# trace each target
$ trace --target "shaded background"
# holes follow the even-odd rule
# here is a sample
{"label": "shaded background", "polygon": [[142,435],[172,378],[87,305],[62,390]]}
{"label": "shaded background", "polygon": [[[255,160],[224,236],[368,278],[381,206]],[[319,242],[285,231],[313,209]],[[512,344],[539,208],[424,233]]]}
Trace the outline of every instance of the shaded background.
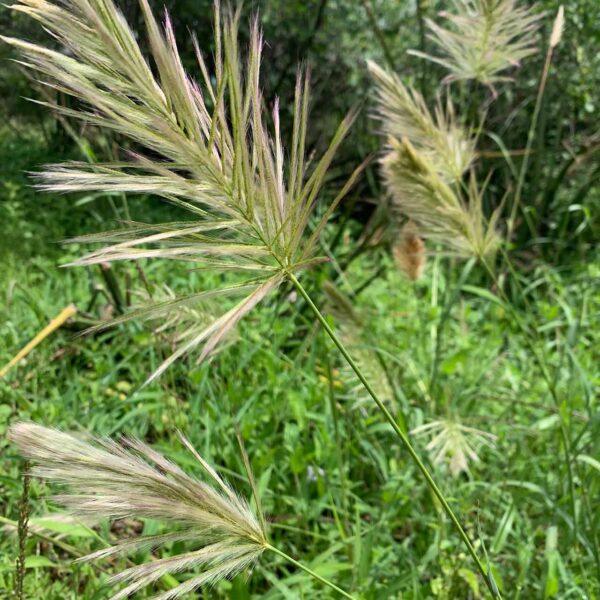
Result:
{"label": "shaded background", "polygon": [[[409,48],[430,47],[422,38],[416,4],[406,0],[267,0],[245,3],[242,22],[246,32],[249,18],[258,11],[266,42],[262,75],[264,94],[269,105],[276,96],[281,97],[283,128],[292,126],[289,111],[297,66],[301,60],[311,67],[313,83],[309,143],[312,147],[323,145],[345,113],[355,104],[363,107],[359,120],[339,153],[331,177],[344,181],[355,166],[381,145],[370,117],[372,92],[364,61],[369,58],[396,70],[407,81],[412,81],[431,100],[442,87],[443,70],[406,53]],[[537,226],[536,235],[522,227],[517,229],[516,243],[522,248],[536,247],[536,253],[548,251],[551,259],[571,255],[581,261],[593,237],[593,213],[599,202],[600,165],[597,150],[600,136],[597,116],[600,72],[600,4],[595,0],[573,0],[566,6],[567,31],[556,53],[523,196]],[[1,137],[0,142],[0,256],[10,252],[20,257],[52,250],[54,241],[85,231],[92,212],[99,219],[115,217],[103,201],[78,203],[73,197],[61,200],[32,192],[23,172],[64,157],[83,158],[80,150],[68,132],[46,110],[26,101],[24,97],[40,98],[40,93],[9,59],[12,51],[4,44],[0,48]],[[507,149],[517,151],[524,145],[543,59],[542,52],[528,59],[515,76],[516,84],[502,87],[498,98],[491,105],[488,127],[500,135]],[[172,0],[165,3],[173,18],[181,52],[191,73],[195,67],[189,32],[196,33],[203,51],[210,56],[212,49],[211,0]],[[484,136],[480,146],[485,157],[480,168],[493,173],[488,203],[498,205],[506,190],[508,171],[495,142]],[[357,199],[367,202],[353,202],[353,215],[359,222],[365,222],[373,207],[369,201],[382,195],[375,167],[371,168],[356,190]],[[34,22],[3,7],[0,11],[0,31],[34,41],[44,35]],[[121,141],[71,124],[90,142],[99,160],[117,151]],[[474,109],[489,96],[489,90],[475,86],[460,92]],[[420,0],[421,16],[434,18],[445,3]],[[143,32],[140,12],[136,2],[126,2],[125,14]],[[548,30],[559,1],[543,0],[536,5],[549,13],[543,24]],[[157,12],[165,4],[161,1],[152,1]]]}

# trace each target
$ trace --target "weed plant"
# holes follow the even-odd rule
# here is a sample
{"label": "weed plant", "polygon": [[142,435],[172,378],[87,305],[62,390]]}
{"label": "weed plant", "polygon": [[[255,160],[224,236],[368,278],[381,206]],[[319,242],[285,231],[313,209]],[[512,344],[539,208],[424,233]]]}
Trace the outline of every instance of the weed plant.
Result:
{"label": "weed plant", "polygon": [[[39,187],[47,191],[112,194],[127,202],[123,195],[146,194],[161,198],[187,214],[187,219],[156,223],[127,221],[117,230],[73,239],[69,257],[84,243],[100,247],[65,263],[89,267],[100,265],[117,316],[88,330],[93,336],[76,341],[82,362],[106,364],[94,390],[111,380],[115,388],[105,403],[124,414],[109,425],[98,412],[86,428],[116,433],[127,426],[146,438],[203,425],[197,442],[224,463],[227,455],[244,468],[253,502],[243,501],[186,438],[163,449],[179,466],[140,440],[87,439],[30,423],[13,424],[9,436],[35,467],[33,474],[68,486],[68,493],[57,498],[71,512],[46,521],[31,520],[29,535],[74,558],[87,558],[56,533],[74,534],[111,546],[91,553],[86,573],[106,571],[100,560],[122,552],[133,554],[128,565],[109,582],[126,585],[112,597],[123,598],[148,586],[162,588],[154,598],[177,598],[208,583],[230,598],[248,598],[254,584],[234,575],[258,570],[274,587],[262,597],[296,597],[292,587],[353,598],[395,597],[410,589],[417,598],[424,578],[435,597],[520,597],[524,589],[556,595],[559,584],[593,598],[600,569],[593,483],[594,400],[590,366],[575,351],[577,339],[588,341],[589,292],[564,288],[546,272],[537,281],[562,307],[549,328],[541,324],[550,308],[522,276],[509,253],[516,220],[526,215],[522,193],[554,50],[560,42],[565,19],[561,8],[554,22],[521,168],[494,211],[486,209],[491,174],[482,173],[478,149],[499,86],[511,85],[504,73],[534,52],[540,15],[509,0],[456,1],[446,27],[427,22],[437,54],[414,53],[449,70],[430,111],[427,97],[375,63],[369,63],[377,94],[376,118],[386,144],[379,163],[390,202],[382,200],[385,228],[397,267],[413,282],[403,313],[405,347],[398,344],[389,292],[403,280],[370,278],[352,290],[353,271],[383,266],[393,274],[393,262],[369,242],[345,265],[338,264],[326,240],[328,220],[369,163],[360,164],[327,207],[317,204],[337,151],[357,115],[348,114],[319,158],[307,152],[309,76],[301,71],[296,81],[290,148],[283,143],[278,101],[268,113],[260,87],[262,36],[255,20],[246,56],[238,47],[240,12],[216,9],[214,67],[196,44],[199,85],[184,71],[168,14],[161,29],[146,0],[141,1],[153,62],[149,65],[132,30],[110,0],[23,0],[12,8],[41,22],[68,53],[12,38],[3,38],[23,52],[24,61],[53,92],[75,97],[75,105],[47,101],[64,119],[79,119],[127,139],[128,149],[109,163],[64,163],[39,174]],[[512,408],[521,402],[509,356],[520,356],[534,394],[547,394],[552,401],[536,428],[553,431],[564,461],[551,479],[552,494],[522,472],[509,477],[518,446],[508,444]],[[516,531],[536,531],[518,510],[519,491],[552,509],[569,539],[569,557],[560,554],[556,525],[546,527],[542,561],[529,543],[519,543]],[[128,352],[119,366],[102,345],[108,324],[122,329],[130,320],[151,325],[135,335],[135,364],[154,364],[147,385],[128,398],[132,386],[142,382]],[[110,264],[137,262],[143,289],[120,299]],[[482,85],[490,96],[480,111],[462,111],[460,86]],[[339,276],[338,286],[325,280],[323,310],[318,308],[311,283],[324,281],[323,249]],[[314,356],[314,333],[321,327],[341,354]],[[487,416],[476,411],[482,401],[498,407],[506,428],[494,435]],[[478,348],[451,337],[466,327],[478,328],[484,341]],[[143,529],[114,543],[105,520]],[[277,464],[277,445],[265,449],[260,440],[277,440],[280,427],[290,466]],[[501,478],[484,485],[471,474],[496,462]],[[395,562],[416,557],[412,575],[389,576]],[[413,461],[410,467],[383,438],[393,433]],[[215,429],[231,433],[225,448],[217,451],[208,438]],[[305,535],[323,550],[309,563],[303,559]],[[186,474],[198,461],[214,486]],[[414,470],[428,485],[406,497]],[[554,455],[531,448],[540,458],[537,468],[556,464]],[[27,560],[20,557],[15,589],[21,594]],[[275,514],[286,509],[303,515],[291,526]],[[292,420],[270,410],[277,401],[290,408]],[[25,524],[3,519],[8,528],[18,529],[23,549]],[[480,532],[501,514],[494,536]],[[441,574],[430,576],[431,557],[438,557]],[[213,414],[200,404],[202,396],[214,399]],[[447,496],[435,481],[447,471]],[[168,271],[147,259],[175,261]],[[69,397],[79,411],[83,401],[79,390]],[[324,535],[311,522],[330,519]],[[430,516],[418,514],[413,505],[433,507]],[[381,305],[363,305],[364,290]],[[574,317],[569,302],[581,303],[580,318]],[[169,393],[169,415],[157,385]],[[537,445],[525,429],[519,443]],[[429,294],[421,283],[427,262]],[[431,470],[416,448],[430,453]],[[506,337],[495,333],[491,324],[506,328]],[[367,500],[359,494],[363,484],[371,491]],[[478,355],[477,365],[467,363],[469,353]],[[450,266],[463,260],[458,277]],[[123,413],[118,402],[135,403]],[[196,350],[193,367],[185,356]],[[295,391],[299,380],[308,393]],[[563,385],[576,380],[576,391]],[[153,556],[159,546],[167,556]]]}

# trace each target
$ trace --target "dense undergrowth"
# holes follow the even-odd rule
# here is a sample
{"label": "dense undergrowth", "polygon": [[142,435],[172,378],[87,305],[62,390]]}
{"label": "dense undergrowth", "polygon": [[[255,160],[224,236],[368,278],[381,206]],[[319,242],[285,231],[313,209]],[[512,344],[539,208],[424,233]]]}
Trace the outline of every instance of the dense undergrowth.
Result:
{"label": "dense undergrowth", "polygon": [[[183,263],[147,261],[72,269],[60,267],[77,259],[86,248],[78,244],[62,246],[57,241],[119,226],[124,218],[154,223],[185,218],[178,210],[147,198],[90,192],[67,198],[33,191],[26,173],[50,162],[110,155],[117,144],[93,131],[95,148],[79,146],[51,119],[12,114],[1,131],[0,368],[68,304],[74,303],[79,313],[0,380],[0,597],[12,598],[25,465],[5,434],[13,422],[33,421],[62,429],[116,437],[125,434],[143,439],[191,473],[198,474],[198,464],[180,442],[179,429],[244,498],[254,495],[237,436],[246,450],[269,526],[270,542],[354,596],[365,600],[486,598],[487,589],[444,510],[292,284],[287,281],[242,321],[211,360],[198,364],[193,353],[174,363],[161,378],[144,387],[146,380],[176,348],[172,336],[158,324],[125,323],[84,337],[83,329],[145,300],[216,288],[229,280],[227,273],[194,269]],[[370,164],[351,196],[321,235],[320,250],[330,260],[318,270],[303,274],[302,281],[431,470],[505,599],[600,597],[600,473],[598,401],[599,292],[594,210],[598,199],[596,155],[589,90],[579,91],[585,102],[568,118],[557,107],[556,89],[551,86],[544,109],[561,113],[559,124],[540,119],[514,238],[483,263],[446,256],[441,245],[429,242],[423,277],[410,281],[389,252],[398,230],[380,232],[381,218],[363,198],[384,197],[376,167]],[[181,553],[186,545],[178,541],[159,550],[84,564],[72,561],[124,538],[163,533],[164,523],[130,518],[91,524],[73,520],[47,496],[56,489],[33,478],[29,495],[31,522],[26,544],[23,598],[95,600],[109,596],[108,577],[128,567]],[[333,598],[338,595],[276,555],[264,555],[248,574],[222,581],[189,597],[230,599]],[[479,170],[491,173],[485,187],[494,209],[503,203],[520,157],[501,144],[514,133],[507,122],[523,117],[517,109],[501,127],[503,106],[528,105],[536,77],[532,76],[516,91],[498,95],[486,114],[499,136],[482,135]],[[343,181],[351,169],[347,156],[378,148],[367,116],[359,120],[327,183]],[[488,94],[488,89],[462,86],[456,104],[475,110]],[[376,30],[377,58],[389,63],[401,60],[388,48],[390,33]],[[318,120],[329,132],[331,125],[325,116],[317,68]],[[581,32],[587,28],[584,2],[571,16]],[[181,313],[181,325],[206,318],[203,311]],[[427,90],[432,75],[416,71],[414,79]],[[318,53],[324,43],[318,34],[304,48]],[[320,134],[309,133],[310,146],[323,146]],[[211,314],[224,308],[210,302],[201,308]],[[359,68],[348,84],[361,87]],[[364,2],[369,18],[379,3]],[[166,578],[158,583],[159,590],[173,585]],[[511,205],[504,207],[502,234]],[[275,17],[267,11],[267,31]]]}
{"label": "dense undergrowth", "polygon": [[[467,557],[405,455],[396,450],[391,433],[363,398],[292,290],[283,289],[276,300],[260,309],[241,325],[238,342],[207,363],[196,367],[192,359],[176,364],[158,384],[139,389],[170,348],[167,341],[157,344],[154,333],[132,324],[91,337],[75,337],[68,330],[57,333],[1,382],[3,434],[9,422],[29,419],[64,428],[113,435],[125,432],[146,439],[184,466],[194,466],[174,436],[177,427],[244,493],[248,492],[235,435],[239,428],[255,470],[273,535],[320,573],[369,598],[477,597],[482,591]],[[434,470],[474,536],[493,558],[496,578],[507,597],[591,597],[598,592],[592,548],[597,515],[584,506],[598,496],[599,473],[595,442],[595,349],[599,342],[593,321],[598,309],[597,266],[590,264],[558,268],[541,264],[520,276],[530,304],[518,311],[542,335],[578,454],[574,467],[579,521],[577,535],[571,514],[566,473],[558,457],[559,417],[521,332],[492,293],[483,273],[474,273],[445,323],[439,359],[438,392],[433,398],[428,387],[446,294],[461,271],[443,258],[430,259],[424,279],[413,285],[384,253],[373,253],[355,261],[345,277],[345,292],[358,287],[384,266],[384,273],[356,297],[355,308],[365,322],[397,388],[395,398],[409,430],[434,420],[452,420],[495,436],[490,446],[473,439],[480,461],[469,461],[469,472],[454,477],[443,459]],[[104,284],[98,273],[58,269],[54,253],[26,257],[8,247],[2,265],[3,294],[0,363],[4,363],[69,301],[85,309],[96,285]],[[91,530],[55,517],[28,542],[27,598],[101,598],[106,572],[124,567],[124,563],[72,566],[71,560],[112,540],[117,531],[154,533],[157,524],[125,521]],[[309,578],[280,565],[281,570],[258,567],[248,583],[243,576],[205,592],[203,597],[244,598],[325,597]],[[18,517],[21,480],[16,452],[2,441],[2,509],[6,526]],[[145,267],[150,280],[167,280],[174,289],[209,285],[211,276],[154,264]],[[11,588],[15,538],[6,531],[1,546],[0,587]],[[32,526],[52,507],[43,484],[32,483]],[[134,269],[118,269],[119,277],[138,278]],[[415,443],[424,454],[429,439],[419,435]],[[110,303],[102,296],[97,311]]]}

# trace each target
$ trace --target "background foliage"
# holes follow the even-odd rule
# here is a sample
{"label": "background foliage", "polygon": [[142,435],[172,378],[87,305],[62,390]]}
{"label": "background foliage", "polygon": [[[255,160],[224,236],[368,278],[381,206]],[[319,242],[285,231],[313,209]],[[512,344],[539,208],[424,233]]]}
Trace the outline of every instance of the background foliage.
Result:
{"label": "background foliage", "polygon": [[[370,334],[362,349],[376,350],[397,387],[393,393],[411,430],[435,419],[454,419],[497,436],[493,447],[481,446],[469,472],[454,478],[444,462],[435,467],[446,491],[492,559],[506,598],[599,598],[598,511],[594,510],[600,490],[597,347],[598,308],[597,214],[600,202],[599,124],[596,116],[600,103],[600,4],[595,0],[575,0],[566,4],[566,33],[554,59],[523,194],[529,220],[519,219],[510,251],[519,274],[504,273],[514,306],[539,337],[562,401],[554,406],[524,337],[483,272],[472,273],[468,286],[461,279],[462,265],[437,255],[429,259],[425,277],[414,285],[401,276],[385,246],[367,247],[363,234],[383,193],[376,163],[369,168],[323,238],[338,260],[307,283],[319,291],[326,276],[354,293],[353,302]],[[357,400],[355,387],[291,290],[285,288],[273,304],[259,308],[240,328],[239,340],[209,364],[179,363],[158,384],[138,389],[170,350],[170,341],[134,324],[91,337],[73,337],[73,331],[62,329],[0,383],[0,504],[7,529],[0,540],[0,589],[11,589],[16,543],[9,524],[17,518],[21,481],[19,460],[3,436],[8,423],[24,419],[102,434],[130,433],[143,437],[183,464],[187,459],[174,440],[177,427],[244,492],[248,492],[234,432],[239,427],[257,475],[274,536],[321,573],[368,598],[477,598],[484,594],[460,545],[403,453],[392,451],[388,428]],[[58,267],[78,255],[78,247],[57,245],[61,239],[103,229],[126,215],[152,221],[172,210],[144,198],[131,198],[82,196],[64,198],[36,193],[26,173],[56,160],[113,157],[121,141],[92,130],[77,130],[75,137],[47,112],[23,99],[42,95],[10,60],[11,51],[0,46],[0,367],[70,301],[93,318],[114,314],[143,283],[138,270],[124,266],[111,270],[122,297],[99,269],[62,270]],[[266,40],[263,88],[269,105],[279,95],[283,108],[291,104],[297,61],[306,60],[314,73],[309,148],[322,148],[347,110],[357,104],[364,107],[332,170],[329,189],[336,189],[363,158],[381,147],[371,118],[373,94],[366,59],[394,69],[432,100],[445,73],[405,52],[422,46],[416,5],[405,0],[265,0],[244,4],[247,17],[258,9]],[[105,572],[93,566],[68,566],[73,555],[97,547],[121,530],[153,532],[154,523],[123,522],[93,530],[57,521],[29,541],[26,598],[102,598]],[[515,82],[490,103],[488,127],[496,136],[481,136],[482,172],[491,174],[487,210],[499,206],[508,188],[511,164],[518,169],[544,57],[541,50],[514,72]],[[204,598],[308,598],[328,596],[303,575],[281,566],[278,579],[261,566],[248,583],[241,577],[204,593]],[[182,53],[193,69],[193,56],[186,29],[195,31],[205,52],[211,52],[211,0],[169,0]],[[144,275],[180,291],[211,283],[220,276],[149,263]],[[41,33],[28,21],[0,7],[0,32],[35,40]],[[567,424],[574,453],[575,495],[560,457],[560,420]],[[476,111],[490,96],[485,87],[460,87],[462,111]],[[33,514],[42,515],[50,507],[42,484],[33,483]],[[417,0],[424,15],[433,17],[449,3]],[[558,1],[542,0],[536,5],[551,16],[544,21],[547,38]],[[124,5],[129,19],[142,23],[135,1]],[[291,114],[282,113],[282,127],[291,130]],[[440,370],[434,390],[429,386],[432,370]],[[427,438],[417,438],[420,451],[426,453]]]}

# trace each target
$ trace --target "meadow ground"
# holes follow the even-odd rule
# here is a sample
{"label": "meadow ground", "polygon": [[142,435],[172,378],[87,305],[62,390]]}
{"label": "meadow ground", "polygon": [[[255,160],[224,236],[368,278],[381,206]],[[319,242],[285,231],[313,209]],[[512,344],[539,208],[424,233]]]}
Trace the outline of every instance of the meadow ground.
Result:
{"label": "meadow ground", "polygon": [[[10,590],[18,544],[12,527],[18,517],[22,485],[20,460],[5,436],[8,424],[29,419],[51,426],[106,435],[132,434],[143,438],[192,471],[195,463],[176,439],[176,429],[184,431],[199,451],[245,495],[248,487],[235,433],[240,431],[259,484],[273,539],[318,572],[365,598],[475,598],[484,592],[459,541],[407,457],[294,292],[284,287],[276,298],[243,321],[231,343],[209,362],[197,367],[191,357],[175,365],[157,384],[141,385],[170,349],[169,340],[137,324],[127,324],[94,336],[77,337],[67,328],[52,335],[0,381],[0,494],[4,527],[0,545],[0,589]],[[390,402],[407,431],[431,422],[472,428],[487,435],[464,433],[480,460],[468,460],[469,471],[452,475],[452,458],[462,442],[443,449],[425,433],[413,437],[420,454],[434,458],[433,471],[480,548],[488,553],[505,598],[592,598],[599,593],[597,574],[597,501],[600,485],[597,406],[598,264],[519,266],[518,282],[506,283],[519,316],[537,333],[536,349],[543,355],[559,396],[556,407],[526,338],[484,272],[476,269],[461,283],[462,265],[442,257],[429,258],[424,278],[414,285],[401,275],[390,257],[375,251],[356,259],[338,284],[342,290],[357,289],[379,272],[353,303],[369,335],[354,346],[362,355],[377,350],[390,393]],[[2,220],[0,364],[4,364],[69,302],[96,316],[110,308],[110,294],[100,296],[91,310],[88,305],[97,286],[107,287],[99,269],[60,269],[80,249],[55,245],[55,240],[93,230],[111,213],[102,202],[77,206],[71,198],[41,197],[26,187],[21,168],[35,162],[36,136],[20,157],[12,150],[14,169],[2,183],[5,194],[13,194],[12,210]],[[26,597],[49,600],[102,598],[102,583],[126,564],[121,558],[91,565],[73,565],[72,559],[108,543],[119,533],[156,532],[157,523],[129,521],[89,528],[44,515],[55,514],[48,487],[34,480],[31,489],[32,535],[27,544]],[[199,594],[206,598],[316,598],[330,595],[307,576],[267,557],[248,581],[242,576]],[[221,276],[150,262],[143,267],[147,278],[182,292],[212,285]],[[124,288],[140,289],[139,272],[128,266],[114,270]],[[572,488],[561,448],[561,425],[570,439]],[[36,208],[51,203],[66,217],[47,223]],[[308,274],[304,281],[323,305],[322,280]],[[152,203],[139,201],[132,210],[151,211]],[[458,294],[446,315],[445,308],[458,285]]]}
{"label": "meadow ground", "polygon": [[[120,2],[131,30],[109,0],[19,0],[15,11],[0,5],[0,45],[0,579],[0,600],[96,600],[112,596],[110,577],[128,570],[157,580],[135,597],[173,599],[178,581],[188,590],[206,575],[217,582],[185,597],[223,600],[352,598],[356,600],[472,600],[492,598],[600,600],[600,420],[598,411],[600,278],[597,244],[600,177],[597,110],[600,4],[595,0],[483,1],[300,0],[246,2],[238,23],[226,10],[213,21],[212,0],[169,1],[175,33],[164,38],[150,15],[163,1]],[[108,455],[23,421],[83,435],[139,438],[195,476],[209,478],[220,498],[153,455],[150,466]],[[103,518],[75,520],[51,497],[61,486],[29,476],[23,454],[50,468],[44,475],[70,481],[84,495],[70,501]],[[234,326],[207,361],[185,353],[156,380],[143,385],[163,362],[190,339],[210,345],[264,290],[266,297]],[[124,540],[166,534],[166,543],[85,563],[74,560]],[[68,305],[78,313],[3,375],[16,353]],[[159,309],[143,322],[123,318],[114,328],[83,331],[149,302]],[[80,163],[45,172],[49,194],[35,191],[28,172],[71,159]],[[111,230],[94,242],[115,245],[83,259],[90,238],[63,246],[61,239]],[[255,518],[220,482],[217,472],[254,505]],[[305,89],[295,69],[301,61],[313,68]],[[38,68],[49,89],[22,73],[23,66]],[[248,24],[258,8],[266,42]],[[56,103],[58,117],[23,97]],[[170,529],[184,526],[199,537],[180,539]],[[188,30],[196,31],[205,60],[199,60]],[[233,311],[232,291],[249,294]],[[185,448],[182,431],[206,463]],[[191,86],[180,65],[202,84]]]}

